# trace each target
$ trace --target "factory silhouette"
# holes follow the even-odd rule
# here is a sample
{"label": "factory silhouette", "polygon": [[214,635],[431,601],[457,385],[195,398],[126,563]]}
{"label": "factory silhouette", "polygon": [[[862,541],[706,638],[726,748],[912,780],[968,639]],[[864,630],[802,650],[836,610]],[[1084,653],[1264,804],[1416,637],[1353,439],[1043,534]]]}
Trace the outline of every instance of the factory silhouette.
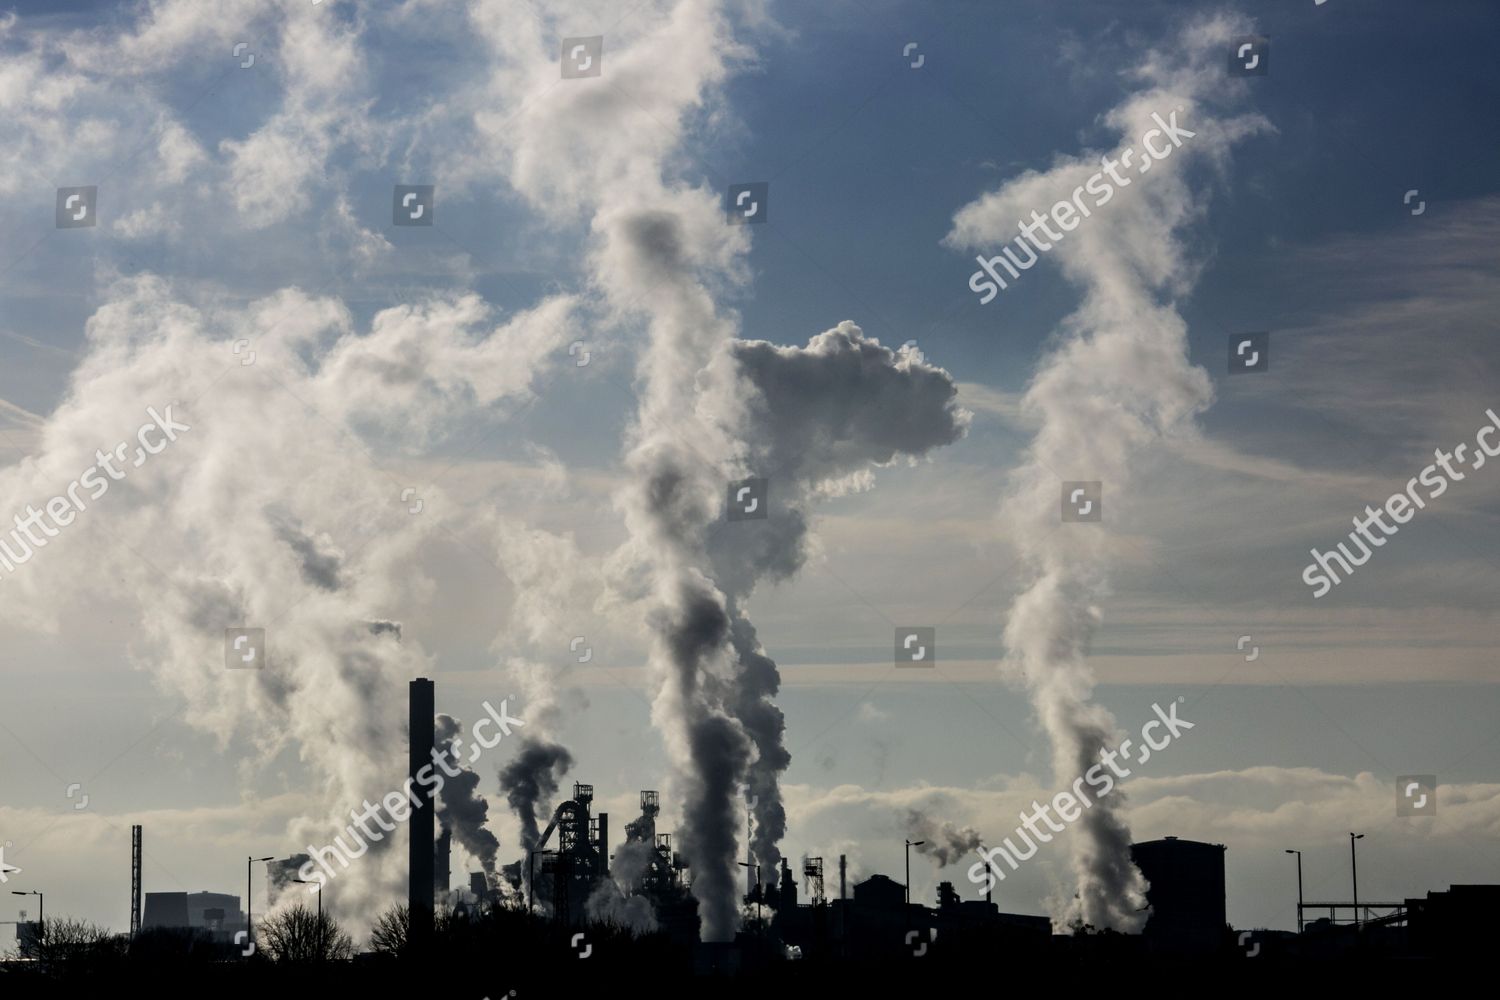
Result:
{"label": "factory silhouette", "polygon": [[[674,977],[689,988],[710,979],[720,993],[763,992],[766,982],[901,984],[953,970],[1004,965],[1015,978],[1045,980],[1056,967],[1197,970],[1212,974],[1291,970],[1300,977],[1403,974],[1476,955],[1500,903],[1500,885],[1460,885],[1397,901],[1297,901],[1299,931],[1235,930],[1226,920],[1225,846],[1169,837],[1131,845],[1131,858],[1149,883],[1145,924],[1138,935],[1078,926],[1056,934],[1048,917],[1003,912],[991,897],[964,899],[951,881],[941,882],[931,903],[908,898],[908,885],[880,873],[849,884],[847,858],[808,857],[796,871],[785,859],[770,873],[746,859],[745,925],[733,942],[701,942],[690,866],[656,824],[661,802],[653,789],[640,792],[640,816],[624,825],[625,840],[610,854],[610,816],[593,812],[594,786],[576,782],[525,860],[452,883],[452,830],[439,829],[430,789],[410,811],[407,903],[378,920],[370,946],[328,946],[338,927],[322,914],[321,888],[303,878],[310,856],[247,859],[247,894],[142,891],[142,826],[132,828],[130,934],[85,941],[67,920],[18,921],[15,948],[0,964],[0,987],[11,997],[102,977],[233,993],[291,982],[381,986],[420,981],[437,968],[448,982],[499,996],[566,978],[576,983],[611,983],[628,974],[649,974],[657,992]],[[413,775],[428,762],[434,736],[434,684],[421,678],[410,685],[410,768]],[[251,911],[256,863],[267,866],[261,910]],[[264,919],[291,906],[305,920]],[[317,891],[317,918],[304,901]]]}

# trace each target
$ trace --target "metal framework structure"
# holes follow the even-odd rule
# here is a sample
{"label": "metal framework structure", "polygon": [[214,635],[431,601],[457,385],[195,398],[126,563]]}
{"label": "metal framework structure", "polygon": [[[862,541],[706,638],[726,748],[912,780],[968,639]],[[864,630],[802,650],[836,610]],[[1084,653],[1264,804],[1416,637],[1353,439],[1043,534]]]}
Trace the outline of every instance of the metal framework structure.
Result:
{"label": "metal framework structure", "polygon": [[818,906],[825,903],[823,857],[806,858],[802,872],[809,882],[809,893],[811,905]]}
{"label": "metal framework structure", "polygon": [[131,906],[130,923],[130,933],[133,938],[141,929],[142,873],[142,825],[132,825]]}
{"label": "metal framework structure", "polygon": [[[1332,925],[1358,926],[1367,925],[1383,925],[1403,922],[1405,918],[1405,902],[1307,902],[1298,904],[1298,914],[1299,926],[1303,926],[1324,918],[1315,916],[1310,918],[1304,915],[1310,911],[1327,911],[1327,920]],[[1339,918],[1340,911],[1350,911],[1350,917]],[[1372,917],[1371,910],[1384,911]]]}
{"label": "metal framework structure", "polygon": [[[594,818],[591,813],[594,790],[591,784],[575,783],[572,798],[560,804],[533,850],[533,855],[540,858],[542,873],[551,876],[555,918],[569,923],[582,918],[583,904],[595,881],[608,875],[607,821],[604,814]],[[574,899],[571,884],[575,879],[583,882],[580,895]],[[545,850],[555,829],[558,837],[556,851]]]}

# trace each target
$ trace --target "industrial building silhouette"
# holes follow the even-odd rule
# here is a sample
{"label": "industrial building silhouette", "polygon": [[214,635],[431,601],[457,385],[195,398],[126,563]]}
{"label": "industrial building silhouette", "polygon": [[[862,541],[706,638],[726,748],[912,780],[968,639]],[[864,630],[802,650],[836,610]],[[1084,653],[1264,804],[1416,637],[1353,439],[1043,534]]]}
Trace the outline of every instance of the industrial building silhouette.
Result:
{"label": "industrial building silhouette", "polygon": [[[700,942],[691,868],[657,824],[662,804],[657,790],[641,790],[638,813],[611,854],[609,814],[594,811],[594,786],[577,781],[525,858],[490,875],[476,871],[456,887],[451,867],[452,831],[438,828],[433,791],[413,783],[422,800],[410,811],[408,864],[409,930],[400,956],[364,954],[339,965],[350,978],[415,974],[423,961],[442,955],[448,963],[501,947],[520,950],[538,975],[562,962],[589,976],[646,965],[691,974],[755,978],[779,968],[783,975],[878,976],[878,970],[929,969],[1008,956],[1042,963],[1197,963],[1197,967],[1328,967],[1353,960],[1420,962],[1478,955],[1492,915],[1500,906],[1500,885],[1458,885],[1399,902],[1299,902],[1298,915],[1309,914],[1300,932],[1233,929],[1226,918],[1225,846],[1170,837],[1131,845],[1131,858],[1148,883],[1144,928],[1136,935],[1076,926],[1058,932],[1046,916],[1003,912],[990,898],[964,899],[950,880],[939,884],[932,904],[907,899],[907,885],[879,872],[850,885],[847,858],[806,857],[797,870],[785,859],[771,873],[746,860],[745,925],[733,942]],[[131,952],[176,933],[211,946],[215,963],[234,965],[248,957],[239,947],[248,925],[241,896],[210,892],[147,892],[142,895],[140,826],[131,836]],[[410,764],[412,777],[429,762],[434,736],[434,685],[421,677],[410,684]],[[266,862],[267,904],[257,917],[285,901],[309,855],[298,854]],[[0,982],[43,954],[41,925],[23,920],[17,925],[18,961],[0,962]],[[633,899],[646,902],[650,926],[630,931],[613,907]],[[474,969],[475,984],[491,983]],[[403,959],[419,964],[388,968]]]}

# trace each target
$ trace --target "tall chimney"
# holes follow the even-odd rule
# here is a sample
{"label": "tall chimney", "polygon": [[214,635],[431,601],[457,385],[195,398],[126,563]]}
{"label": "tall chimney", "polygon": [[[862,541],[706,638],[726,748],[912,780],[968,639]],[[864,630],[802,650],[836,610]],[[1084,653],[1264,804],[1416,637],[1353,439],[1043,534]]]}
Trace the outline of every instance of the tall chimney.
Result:
{"label": "tall chimney", "polygon": [[434,867],[434,890],[439,898],[443,898],[449,891],[451,887],[451,831],[444,825],[436,841]]}
{"label": "tall chimney", "polygon": [[839,860],[840,886],[840,899],[844,901],[847,897],[846,892],[846,856],[841,854]]}
{"label": "tall chimney", "polygon": [[433,765],[435,703],[433,681],[420,677],[409,684],[409,772],[417,804],[412,808],[409,823],[409,905],[410,921],[408,947],[416,952],[426,948],[432,936],[434,903],[434,826],[435,812],[433,785],[430,775],[427,785],[416,783],[418,772]]}
{"label": "tall chimney", "polygon": [[132,825],[132,873],[130,931],[132,939],[141,930],[142,874],[142,849],[143,829],[141,825]]}
{"label": "tall chimney", "polygon": [[598,842],[597,846],[599,861],[599,876],[603,878],[609,876],[609,832],[608,813],[602,811],[598,816]]}

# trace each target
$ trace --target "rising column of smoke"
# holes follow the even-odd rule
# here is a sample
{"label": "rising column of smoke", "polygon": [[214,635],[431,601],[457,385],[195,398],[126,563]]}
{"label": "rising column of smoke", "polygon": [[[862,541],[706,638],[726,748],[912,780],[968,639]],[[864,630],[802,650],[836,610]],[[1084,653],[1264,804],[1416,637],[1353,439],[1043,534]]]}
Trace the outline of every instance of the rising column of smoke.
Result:
{"label": "rising column of smoke", "polygon": [[[1129,75],[1138,89],[1102,119],[1121,141],[1110,153],[1116,159],[1153,127],[1152,113],[1173,114],[1196,135],[1143,174],[1131,170],[1112,201],[1082,220],[1048,255],[1083,292],[1083,305],[1063,322],[1061,344],[1041,363],[1023,402],[1041,426],[1014,476],[1004,507],[1033,580],[1012,605],[1006,627],[1007,671],[1027,684],[1041,723],[1051,739],[1055,780],[1068,784],[1095,764],[1115,731],[1109,711],[1090,701],[1094,679],[1085,657],[1099,619],[1110,560],[1109,538],[1095,526],[1057,526],[1061,480],[1102,480],[1115,516],[1128,505],[1130,464],[1141,448],[1192,431],[1192,419],[1213,397],[1207,374],[1187,361],[1187,329],[1172,300],[1190,288],[1199,266],[1186,247],[1183,229],[1202,213],[1202,201],[1188,180],[1190,166],[1205,162],[1222,172],[1232,143],[1266,126],[1258,115],[1225,116],[1219,106],[1244,97],[1242,84],[1224,78],[1223,66],[1231,39],[1248,32],[1249,25],[1227,15],[1188,24],[1171,49],[1152,53]],[[1060,919],[1124,930],[1139,926],[1144,883],[1129,857],[1130,833],[1121,811],[1125,800],[1118,790],[1085,811],[1072,842],[1077,897]],[[950,246],[984,250],[1010,239],[1029,213],[1068,199],[1101,168],[1096,154],[1060,158],[1045,172],[1030,171],[959,210],[946,240]]]}
{"label": "rising column of smoke", "polygon": [[747,393],[739,436],[746,443],[747,467],[770,480],[773,495],[767,520],[750,525],[717,521],[708,534],[714,580],[728,595],[736,673],[723,701],[753,741],[757,753],[747,776],[746,790],[752,804],[751,853],[767,872],[779,869],[786,819],[779,778],[791,761],[783,743],[784,717],[774,701],[781,680],[776,662],[765,652],[741,606],[759,583],[791,579],[807,560],[812,506],[816,500],[871,487],[874,467],[914,460],[962,436],[970,416],[956,405],[957,387],[947,372],[928,364],[912,351],[895,351],[866,336],[856,324],[847,321],[810,339],[806,347],[782,347],[763,341],[736,341],[734,358]]}
{"label": "rising column of smoke", "polygon": [[620,499],[633,550],[650,572],[632,585],[646,596],[653,642],[649,661],[658,689],[652,716],[665,738],[683,811],[679,842],[692,867],[704,940],[731,940],[738,922],[735,889],[735,801],[754,749],[741,724],[716,704],[707,680],[728,678],[732,668],[726,600],[708,576],[703,531],[719,510],[720,492],[736,462],[738,445],[725,431],[734,415],[704,409],[737,398],[733,390],[712,388],[736,378],[727,352],[736,328],[717,311],[709,286],[733,279],[749,241],[742,230],[725,225],[716,194],[680,181],[673,164],[689,120],[743,52],[733,44],[721,3],[708,0],[642,5],[609,40],[603,78],[555,86],[557,44],[579,17],[567,3],[542,4],[539,18],[499,3],[475,5],[474,24],[502,56],[493,91],[511,114],[488,131],[493,150],[507,159],[514,187],[536,204],[564,217],[582,213],[596,238],[589,269],[609,308],[619,319],[641,317],[648,327],[649,345],[639,367],[640,405],[625,461],[632,485]]}
{"label": "rising column of smoke", "polygon": [[[329,844],[351,821],[350,812],[400,787],[405,771],[405,682],[428,669],[427,655],[384,617],[420,597],[424,547],[443,524],[436,508],[413,518],[398,501],[401,484],[371,462],[357,432],[375,414],[424,438],[439,434],[451,418],[526,391],[513,372],[491,380],[501,357],[508,367],[533,369],[568,333],[564,299],[485,331],[476,329],[487,313],[472,299],[382,313],[370,331],[358,331],[340,303],[290,290],[250,303],[214,329],[163,280],[144,277],[115,285],[88,324],[86,345],[65,397],[39,430],[33,454],[0,472],[0,509],[13,512],[58,493],[95,461],[96,450],[130,439],[152,405],[191,425],[177,441],[117,482],[5,585],[0,614],[8,625],[47,631],[115,602],[140,616],[131,656],[168,695],[183,699],[187,721],[226,744],[236,736],[249,742],[245,774],[293,748],[308,772],[309,808],[286,832],[289,847]],[[339,874],[338,905],[355,917],[387,903],[404,880],[404,859],[386,836]],[[225,628],[266,627],[267,649],[258,669],[226,670]],[[255,344],[256,364],[243,367],[230,348],[240,338]],[[380,363],[387,353],[408,359],[403,367]]]}
{"label": "rising column of smoke", "polygon": [[[564,212],[585,206],[598,244],[589,261],[594,279],[613,311],[645,318],[650,340],[639,368],[640,404],[625,463],[633,483],[620,500],[631,539],[615,560],[617,591],[644,601],[654,640],[650,659],[657,688],[654,717],[666,740],[683,814],[678,841],[692,866],[704,940],[727,940],[739,922],[736,883],[737,791],[744,785],[757,800],[756,855],[773,866],[786,822],[777,784],[789,760],[782,742],[783,718],[773,701],[780,679],[741,607],[759,579],[782,579],[801,566],[810,496],[877,464],[920,453],[957,436],[959,422],[947,376],[864,339],[853,325],[823,335],[806,349],[736,343],[737,324],[718,311],[712,290],[738,277],[747,243],[744,229],[725,225],[717,195],[673,179],[668,169],[687,117],[742,54],[732,42],[718,3],[686,0],[651,8],[637,33],[611,40],[607,68],[598,85],[552,88],[518,108],[494,143],[510,158],[512,182],[537,204]],[[774,477],[783,497],[775,523],[754,525],[759,541],[732,540],[721,533],[725,484],[749,472]],[[546,71],[555,72],[554,36],[523,20],[486,27],[512,67],[544,51]],[[852,377],[857,390],[897,387],[889,394],[920,417],[915,429],[901,429],[876,392],[855,391],[839,402]],[[824,389],[834,401],[810,412],[802,400]],[[780,423],[791,412],[822,423],[815,428]],[[503,79],[528,78],[524,69]]]}
{"label": "rising column of smoke", "polygon": [[529,879],[528,857],[539,836],[541,818],[574,759],[555,734],[562,715],[554,668],[547,666],[565,652],[572,656],[569,637],[579,630],[600,584],[591,562],[583,557],[571,535],[554,533],[499,516],[494,523],[497,563],[505,573],[512,592],[507,626],[491,644],[513,682],[519,686],[527,712],[525,733],[520,736],[515,757],[500,771],[500,782],[519,824],[523,879]]}
{"label": "rising column of smoke", "polygon": [[439,713],[435,720],[435,747],[448,765],[444,770],[456,769],[460,773],[455,777],[446,777],[439,795],[436,818],[481,865],[485,874],[494,874],[499,841],[486,827],[488,804],[482,795],[476,794],[481,778],[465,765],[461,722],[453,717]]}
{"label": "rising column of smoke", "polygon": [[523,741],[511,762],[501,769],[499,777],[501,787],[521,826],[520,839],[523,850],[528,853],[537,846],[541,832],[539,807],[545,809],[557,791],[562,777],[573,766],[573,759],[567,749],[558,744],[530,738]]}

